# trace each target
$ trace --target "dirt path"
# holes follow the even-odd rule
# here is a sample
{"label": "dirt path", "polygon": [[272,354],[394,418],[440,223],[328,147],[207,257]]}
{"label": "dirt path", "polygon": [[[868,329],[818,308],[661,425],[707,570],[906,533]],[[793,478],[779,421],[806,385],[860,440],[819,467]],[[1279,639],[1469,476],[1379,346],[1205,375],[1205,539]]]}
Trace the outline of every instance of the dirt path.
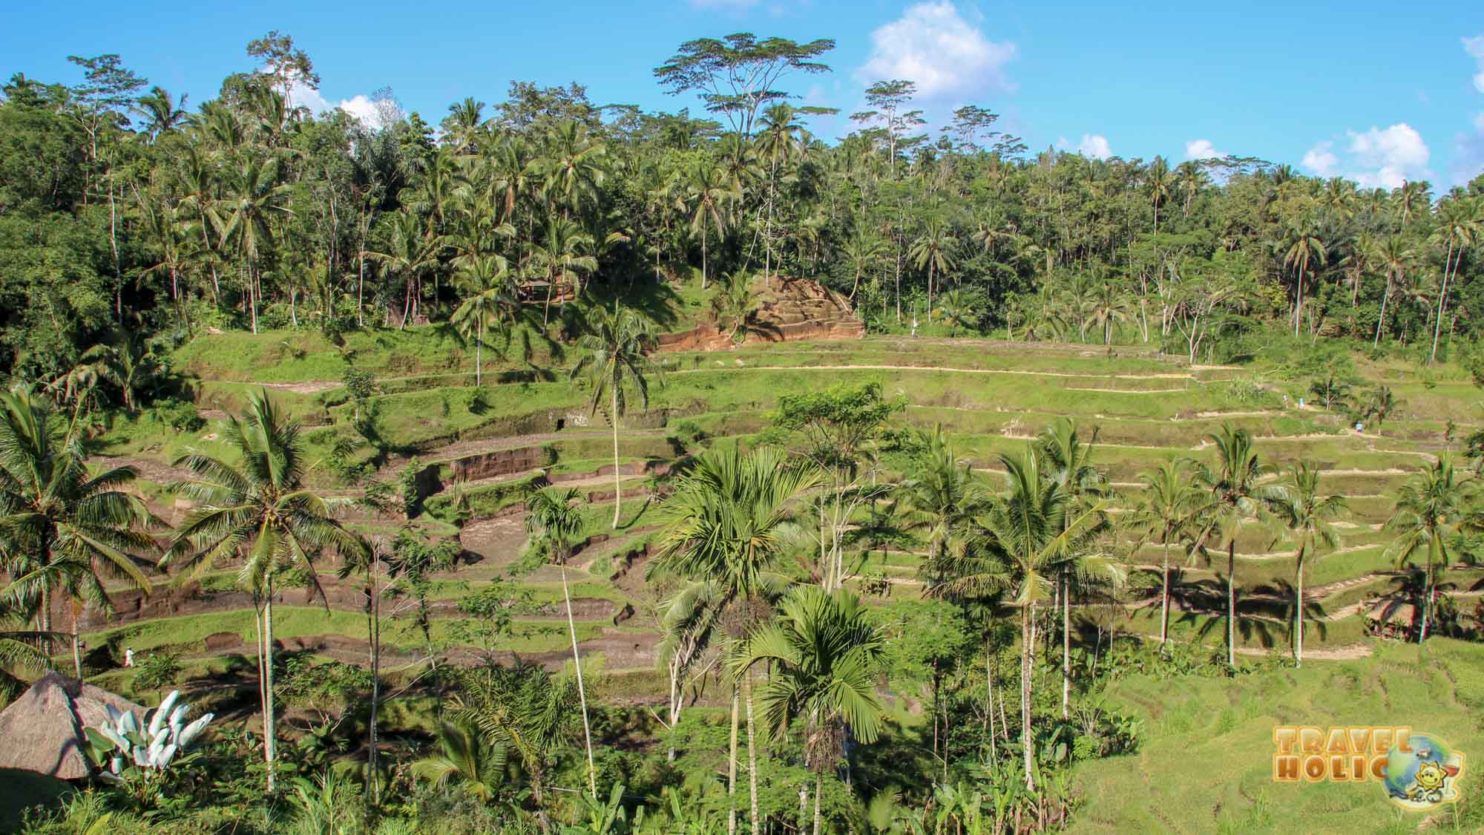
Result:
{"label": "dirt path", "polygon": [[[1082,379],[1091,378],[1141,380],[1172,380],[1176,379],[1200,382],[1193,375],[1182,373],[1109,374],[1093,372],[1081,373],[1003,369],[979,369],[932,366],[869,364],[790,366],[778,365],[744,365],[728,366],[728,370],[813,371],[841,371],[864,370],[942,372],[971,374],[1025,376]],[[710,368],[675,369],[667,373],[674,375],[715,371]],[[1181,392],[1187,389],[1176,389]]]}

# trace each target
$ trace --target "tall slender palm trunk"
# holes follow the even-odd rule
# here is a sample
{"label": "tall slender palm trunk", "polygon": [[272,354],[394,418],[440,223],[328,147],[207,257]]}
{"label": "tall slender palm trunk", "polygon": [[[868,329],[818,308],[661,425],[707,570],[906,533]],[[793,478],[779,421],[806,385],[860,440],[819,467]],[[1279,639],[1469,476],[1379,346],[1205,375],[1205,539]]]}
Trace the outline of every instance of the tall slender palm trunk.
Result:
{"label": "tall slender palm trunk", "polygon": [[1302,667],[1303,647],[1304,564],[1307,549],[1301,546],[1297,554],[1297,558],[1294,607],[1294,651],[1295,667]]}
{"label": "tall slender palm trunk", "polygon": [[1447,254],[1445,258],[1445,268],[1440,292],[1438,310],[1434,325],[1434,331],[1429,360],[1429,364],[1435,362],[1440,335],[1441,324],[1446,306],[1446,301],[1449,289],[1450,272],[1452,271],[1453,253],[1453,242],[1450,237]]}
{"label": "tall slender palm trunk", "polygon": [[614,500],[614,513],[611,526],[614,530],[619,526],[621,509],[621,484],[622,476],[619,465],[619,440],[618,383],[616,380],[611,391],[611,412],[615,493]]}
{"label": "tall slender palm trunk", "polygon": [[597,802],[594,760],[589,718],[582,671],[565,565],[563,565],[561,571],[564,598],[574,661],[575,672],[582,715],[589,787],[592,799]]}
{"label": "tall slender palm trunk", "polygon": [[272,610],[273,584],[271,573],[266,582],[266,593],[263,614],[263,662],[260,672],[263,688],[264,757],[267,768],[267,788],[270,795],[275,789],[276,733],[275,708],[273,686],[273,618]]}
{"label": "tall slender palm trunk", "polygon": [[737,828],[736,784],[737,778],[740,692],[738,685],[734,684],[731,703],[729,747],[728,782],[727,786],[728,802],[728,816],[727,829],[728,835],[735,835]]}
{"label": "tall slender palm trunk", "polygon": [[1162,649],[1168,645],[1168,631],[1170,604],[1170,570],[1168,533],[1165,538],[1162,568],[1161,617],[1160,641]]}
{"label": "tall slender palm trunk", "polygon": [[757,756],[752,686],[750,669],[743,678],[743,685],[745,712],[747,753],[749,764],[749,791],[751,832],[757,835],[761,834],[759,791],[758,781],[759,775]]}
{"label": "tall slender palm trunk", "polygon": [[1021,653],[1021,739],[1026,786],[1029,791],[1035,792],[1034,765],[1035,755],[1031,724],[1032,655],[1034,638],[1032,626],[1034,618],[1034,604],[1022,608],[1021,617],[1022,646]]}
{"label": "tall slender palm trunk", "polygon": [[1064,570],[1062,582],[1063,586],[1062,601],[1062,702],[1061,707],[1063,719],[1067,719],[1069,715],[1069,707],[1071,683],[1070,652],[1070,579]]}
{"label": "tall slender palm trunk", "polygon": [[1228,644],[1228,661],[1230,669],[1235,669],[1236,613],[1236,596],[1234,576],[1235,570],[1235,535],[1234,532],[1228,544],[1228,574],[1227,578],[1228,614],[1227,632]]}

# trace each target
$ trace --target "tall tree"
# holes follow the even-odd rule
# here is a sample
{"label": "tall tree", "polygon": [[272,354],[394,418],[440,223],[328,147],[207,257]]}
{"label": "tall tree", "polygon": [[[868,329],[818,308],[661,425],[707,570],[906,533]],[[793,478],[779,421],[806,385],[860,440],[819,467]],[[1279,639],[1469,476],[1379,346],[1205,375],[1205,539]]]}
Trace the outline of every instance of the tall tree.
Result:
{"label": "tall tree", "polygon": [[1386,529],[1397,537],[1388,550],[1398,566],[1411,565],[1421,557],[1425,582],[1418,634],[1419,644],[1426,640],[1433,617],[1439,574],[1450,565],[1450,550],[1468,522],[1469,510],[1476,494],[1476,479],[1458,475],[1451,461],[1442,458],[1414,473],[1399,490]]}
{"label": "tall tree", "polygon": [[138,474],[133,467],[117,467],[90,473],[80,439],[51,410],[47,403],[23,387],[0,393],[0,568],[11,578],[3,593],[4,604],[15,611],[34,611],[39,632],[52,633],[52,613],[60,600],[72,601],[71,637],[74,672],[79,680],[83,676],[78,624],[80,607],[85,603],[111,612],[111,600],[105,581],[114,578],[146,593],[151,589],[145,556],[156,547],[148,531],[156,522],[141,499],[125,490]]}
{"label": "tall tree", "polygon": [[1296,666],[1301,666],[1303,654],[1304,573],[1307,559],[1318,554],[1321,550],[1336,548],[1340,537],[1330,521],[1346,507],[1344,497],[1332,495],[1322,497],[1319,493],[1320,471],[1311,461],[1300,461],[1291,468],[1284,498],[1278,505],[1278,511],[1283,521],[1296,537],[1294,600],[1293,652]]}
{"label": "tall tree", "polygon": [[202,453],[187,454],[174,463],[192,472],[192,478],[172,484],[170,490],[196,503],[173,535],[160,566],[183,571],[182,577],[193,579],[223,563],[242,558],[239,580],[259,602],[259,666],[268,790],[275,787],[276,733],[273,685],[273,608],[275,579],[288,569],[302,571],[319,590],[315,559],[328,547],[348,556],[358,554],[366,545],[342,526],[333,516],[347,502],[322,496],[304,484],[306,468],[299,426],[285,417],[264,392],[250,394],[243,416],[230,416],[221,434],[238,459],[234,464]]}
{"label": "tall tree", "polygon": [[585,378],[590,384],[593,394],[591,413],[596,414],[606,396],[608,400],[606,412],[612,428],[614,481],[615,491],[612,527],[616,529],[620,520],[622,475],[619,456],[620,419],[627,411],[630,389],[637,394],[643,407],[648,407],[649,376],[654,372],[647,355],[655,347],[650,321],[638,312],[615,303],[611,308],[593,307],[587,315],[587,331],[578,339],[578,346],[584,353],[572,370],[572,378]]}

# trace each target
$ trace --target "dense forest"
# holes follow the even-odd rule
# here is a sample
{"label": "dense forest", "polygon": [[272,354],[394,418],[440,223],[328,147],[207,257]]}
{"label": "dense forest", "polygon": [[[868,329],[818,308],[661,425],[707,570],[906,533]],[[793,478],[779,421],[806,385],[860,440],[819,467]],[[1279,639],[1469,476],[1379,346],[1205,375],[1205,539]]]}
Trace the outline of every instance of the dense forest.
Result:
{"label": "dense forest", "polygon": [[[1339,550],[1340,535],[1382,537],[1401,600],[1418,614],[1390,638],[1478,641],[1484,620],[1445,595],[1444,572],[1475,559],[1484,525],[1475,484],[1484,435],[1416,429],[1425,464],[1405,471],[1375,461],[1401,447],[1365,448],[1367,470],[1282,458],[1278,444],[1225,420],[1174,459],[1146,459],[1120,484],[1094,456],[1100,432],[1064,413],[1011,437],[1023,448],[966,448],[963,439],[907,422],[908,398],[874,381],[775,392],[764,424],[710,437],[691,423],[669,434],[675,464],[624,505],[619,419],[646,410],[662,370],[653,352],[670,307],[705,299],[704,317],[742,344],[768,281],[812,278],[850,304],[869,332],[929,344],[938,365],[982,359],[949,352],[956,337],[1064,347],[1033,374],[1126,376],[1128,386],[1211,381],[1213,413],[1266,421],[1272,436],[1314,444],[1400,418],[1390,386],[1355,371],[1360,359],[1413,376],[1454,363],[1484,386],[1484,177],[1440,195],[1424,182],[1371,191],[1255,158],[1100,160],[1050,149],[1035,154],[984,105],[962,105],[945,126],[929,126],[906,79],[879,79],[837,142],[810,133],[820,109],[794,104],[801,80],[828,71],[832,43],[737,35],[688,41],[654,71],[656,85],[703,103],[704,116],[592,103],[583,87],[513,83],[498,104],[467,97],[438,118],[404,112],[387,91],[370,119],[295,106],[319,82],[312,59],[277,31],[247,45],[245,66],[203,104],[150,85],[115,55],[70,58],[81,80],[68,84],[12,76],[0,101],[0,335],[9,390],[0,399],[0,666],[7,699],[46,667],[86,677],[81,611],[110,609],[114,594],[227,578],[251,604],[257,658],[244,669],[255,692],[233,717],[188,724],[174,694],[148,719],[90,734],[96,787],[28,820],[29,831],[316,832],[1031,832],[1065,828],[1083,812],[1072,766],[1135,752],[1149,729],[1096,694],[1122,675],[1233,681],[1303,666],[1305,621],[1334,622],[1305,603],[1305,561]],[[378,383],[346,346],[359,335],[430,330],[474,357],[467,411],[483,415],[504,392],[577,380],[582,411],[612,425],[612,493],[601,506],[552,482],[487,485],[524,523],[523,570],[558,571],[566,672],[499,656],[534,605],[519,573],[438,597],[460,560],[458,529],[482,510],[461,488],[430,499],[413,443],[398,447],[374,410]],[[170,460],[168,485],[111,452],[147,411],[176,435],[204,427],[178,352],[232,333],[272,335],[294,359],[296,331],[342,347],[344,393],[315,425],[259,388],[212,422],[211,443]],[[577,548],[620,528],[625,513],[649,514],[663,693],[594,701],[566,573]],[[318,591],[329,614],[331,574],[363,596],[368,663],[311,662],[276,648],[274,607],[284,586]],[[1288,360],[1323,414],[1280,417],[1279,385],[1196,379],[1193,368]],[[1085,608],[1130,598],[1161,614],[1142,642],[1117,643]],[[1351,525],[1334,481],[1377,473],[1406,480],[1356,494],[1386,501],[1384,516]],[[415,672],[382,670],[381,623],[401,618],[427,650]],[[1296,570],[1258,591],[1238,580],[1238,559],[1279,547]],[[1252,629],[1287,634],[1284,651],[1240,659]],[[134,671],[135,692],[174,685],[180,669]],[[1085,389],[1089,413],[1122,395],[1168,391]],[[171,526],[156,513],[167,493],[188,510]],[[1195,583],[1176,564],[1202,560],[1215,572]],[[907,554],[914,574],[888,579],[887,560]],[[1172,631],[1186,614],[1201,633]]]}
{"label": "dense forest", "polygon": [[1409,346],[1431,357],[1477,329],[1481,182],[1437,196],[1424,181],[1392,191],[1359,189],[1347,179],[1317,180],[1256,159],[1096,160],[1049,150],[1032,156],[1018,139],[997,131],[994,111],[965,105],[941,131],[927,131],[907,80],[882,80],[867,91],[871,109],[850,116],[859,129],[831,145],[808,132],[811,109],[790,104],[789,81],[828,69],[829,40],[803,44],[744,36],[689,42],[654,73],[667,90],[700,94],[717,119],[593,105],[582,88],[512,84],[506,100],[493,106],[472,98],[453,104],[437,125],[384,97],[375,126],[337,110],[317,115],[293,106],[293,90],[317,84],[311,59],[275,34],[248,47],[261,66],[224,80],[218,98],[195,107],[135,75],[114,55],[74,59],[84,80],[71,86],[13,77],[0,108],[0,259],[6,372],[19,379],[53,382],[77,368],[91,345],[121,346],[122,334],[178,341],[201,329],[319,328],[329,332],[447,320],[466,301],[487,293],[506,327],[520,318],[508,300],[597,292],[620,297],[637,285],[681,278],[723,282],[743,272],[812,277],[851,297],[873,330],[936,323],[979,333],[1002,328],[1008,337],[1150,342],[1189,356],[1221,360],[1251,349],[1243,338],[1272,322],[1299,334]]}

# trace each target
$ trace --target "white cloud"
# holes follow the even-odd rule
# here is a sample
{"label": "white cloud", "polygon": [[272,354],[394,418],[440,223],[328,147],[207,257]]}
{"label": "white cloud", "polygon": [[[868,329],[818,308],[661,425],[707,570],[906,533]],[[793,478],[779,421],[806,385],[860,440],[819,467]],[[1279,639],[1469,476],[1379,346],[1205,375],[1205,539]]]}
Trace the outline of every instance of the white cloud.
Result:
{"label": "white cloud", "polygon": [[1384,128],[1373,127],[1363,132],[1347,131],[1347,140],[1342,155],[1336,152],[1334,141],[1322,141],[1312,146],[1302,159],[1302,166],[1322,177],[1340,176],[1348,178],[1367,188],[1382,187],[1394,190],[1410,180],[1424,179],[1430,176],[1428,166],[1430,151],[1420,134],[1404,121]]}
{"label": "white cloud", "polygon": [[993,89],[1010,91],[1014,86],[1004,74],[1004,67],[1017,53],[1015,43],[990,41],[979,28],[965,20],[955,5],[947,0],[922,2],[907,8],[901,17],[877,28],[871,35],[873,47],[868,60],[855,74],[858,82],[869,84],[879,80],[904,79],[916,82],[919,97],[929,100],[971,95]]}
{"label": "white cloud", "polygon": [[1301,161],[1301,165],[1321,177],[1329,177],[1334,176],[1340,160],[1333,152],[1333,141],[1321,141],[1307,151]]}
{"label": "white cloud", "polygon": [[1484,35],[1480,35],[1461,39],[1466,52],[1475,59],[1477,71],[1472,80],[1475,88],[1479,92],[1484,93]]}
{"label": "white cloud", "polygon": [[1109,141],[1103,134],[1083,134],[1080,139],[1075,145],[1065,137],[1059,137],[1056,143],[1056,147],[1064,151],[1070,151],[1091,159],[1105,160],[1113,156]]}
{"label": "white cloud", "polygon": [[1199,138],[1187,142],[1185,148],[1185,159],[1192,160],[1218,159],[1228,156],[1226,152],[1215,148],[1214,144],[1209,139]]}
{"label": "white cloud", "polygon": [[339,109],[356,118],[368,129],[378,129],[401,117],[396,111],[395,103],[387,99],[359,94],[333,104],[316,89],[295,81],[290,87],[288,94],[289,103],[296,107],[304,107],[317,116],[334,109]]}

